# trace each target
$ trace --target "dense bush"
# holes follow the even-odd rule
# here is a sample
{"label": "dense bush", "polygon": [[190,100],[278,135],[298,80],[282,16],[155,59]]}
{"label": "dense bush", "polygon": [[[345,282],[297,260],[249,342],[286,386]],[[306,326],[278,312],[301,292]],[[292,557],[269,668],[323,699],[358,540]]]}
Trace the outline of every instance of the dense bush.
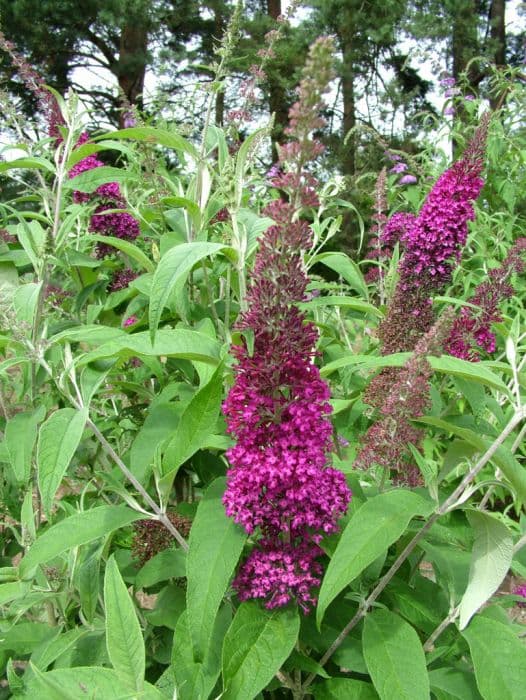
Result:
{"label": "dense bush", "polygon": [[240,142],[234,129],[207,124],[200,143],[182,137],[175,129],[132,117],[124,130],[88,135],[74,94],[64,99],[38,86],[49,107],[49,138],[17,143],[24,156],[0,164],[14,194],[1,202],[0,449],[2,502],[0,660],[6,675],[1,697],[42,698],[261,698],[518,699],[524,696],[526,662],[520,604],[523,588],[503,594],[503,585],[526,576],[524,501],[526,497],[524,329],[525,212],[520,197],[525,185],[524,87],[508,79],[499,111],[487,115],[476,101],[466,102],[456,141],[463,146],[454,164],[446,164],[425,144],[420,158],[391,152],[391,166],[378,175],[368,252],[358,261],[329,248],[346,212],[353,212],[357,227],[370,216],[339,197],[339,179],[315,167],[324,149],[317,140],[324,93],[331,81],[333,46],[328,38],[313,44],[278,163],[264,173],[269,128],[263,127]]}

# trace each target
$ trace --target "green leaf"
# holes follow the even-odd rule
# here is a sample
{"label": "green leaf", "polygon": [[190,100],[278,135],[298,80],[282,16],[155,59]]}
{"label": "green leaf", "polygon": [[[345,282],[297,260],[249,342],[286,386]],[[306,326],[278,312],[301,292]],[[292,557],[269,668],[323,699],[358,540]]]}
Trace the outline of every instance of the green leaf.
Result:
{"label": "green leaf", "polygon": [[297,610],[292,608],[269,611],[261,607],[259,603],[247,602],[241,604],[224,639],[222,659],[224,690],[220,700],[252,700],[270,681],[286,660],[293,649],[298,637],[300,622]]}
{"label": "green leaf", "polygon": [[180,466],[200,449],[206,445],[212,435],[214,435],[217,421],[221,406],[222,394],[222,367],[220,366],[207,384],[194,395],[182,414],[173,436],[166,446],[163,462],[163,486],[169,488]]}
{"label": "green leaf", "polygon": [[433,509],[433,505],[414,492],[398,489],[374,497],[365,502],[353,515],[342,533],[324,577],[320,591],[317,612],[317,622],[319,626],[327,608],[335,597],[370,564],[401,536],[411,519],[417,515],[428,516]]}
{"label": "green leaf", "polygon": [[135,582],[135,586],[137,589],[150,587],[162,581],[172,578],[182,578],[186,576],[186,555],[184,551],[180,549],[167,549],[160,552],[145,563],[138,573]]}
{"label": "green leaf", "polygon": [[324,377],[328,376],[333,372],[339,369],[350,366],[359,365],[358,369],[375,369],[387,367],[402,367],[410,358],[412,353],[405,352],[403,353],[396,353],[384,356],[375,356],[356,354],[350,354],[328,363],[321,368],[320,372]]}
{"label": "green leaf", "polygon": [[55,173],[55,167],[52,162],[42,157],[35,156],[33,157],[22,157],[14,160],[1,162],[0,165],[0,173],[4,172],[11,169],[32,169],[43,170],[51,173]]}
{"label": "green leaf", "polygon": [[469,509],[466,513],[475,535],[468,585],[460,604],[460,612],[459,627],[462,631],[467,625],[472,617],[487,600],[496,592],[509,571],[513,557],[513,539],[512,534],[505,524],[491,514]]}
{"label": "green leaf", "polygon": [[123,330],[119,328],[97,325],[86,324],[67,329],[53,336],[50,340],[51,343],[68,342],[75,343],[73,342],[85,343],[89,345],[102,345],[118,339],[129,338],[128,334]]}
{"label": "green leaf", "polygon": [[194,661],[188,622],[187,610],[181,614],[177,623],[174,635],[174,643],[172,653],[172,665],[177,691],[177,700],[207,700],[218,679],[221,667],[221,648],[224,637],[231,620],[231,611],[229,605],[224,605],[220,610],[217,616],[210,645],[203,663],[199,663]]}
{"label": "green leaf", "polygon": [[153,686],[147,683],[139,696],[132,687],[122,680],[114,670],[95,666],[56,669],[43,674],[37,667],[33,666],[34,676],[28,681],[24,694],[17,696],[25,700],[65,700],[96,699],[135,700],[135,698],[142,700],[166,700],[165,696]]}
{"label": "green leaf", "polygon": [[144,423],[137,434],[130,450],[130,468],[132,472],[141,483],[146,484],[151,474],[151,467],[157,450],[175,431],[180,418],[180,407],[172,403],[161,403],[149,407]]}
{"label": "green leaf", "polygon": [[[509,390],[504,382],[486,366],[482,363],[473,363],[446,355],[439,357],[430,356],[427,359],[434,371],[448,375],[456,376],[486,385],[509,395]],[[326,376],[339,369],[350,366],[360,365],[359,369],[365,369],[391,367],[401,367],[411,358],[411,353],[405,352],[382,356],[375,356],[355,354],[350,354],[326,364],[321,370],[321,375]]]}
{"label": "green leaf", "polygon": [[64,408],[56,411],[46,420],[40,428],[37,448],[38,484],[45,513],[49,513],[57,490],[80,442],[88,416],[87,409],[76,410],[71,408]]}
{"label": "green leaf", "polygon": [[108,534],[116,529],[126,526],[139,519],[144,518],[143,514],[134,511],[124,505],[104,505],[75,514],[55,524],[45,531],[34,543],[19,564],[19,570],[21,578],[31,577],[32,570],[40,564],[50,560],[67,550],[80,545],[85,544]]}
{"label": "green leaf", "polygon": [[362,274],[358,266],[346,254],[339,252],[329,252],[316,255],[309,262],[309,267],[317,263],[321,263],[338,273],[347,283],[353,289],[359,292],[365,299],[369,298],[368,290]]}
{"label": "green leaf", "polygon": [[42,406],[34,412],[26,413],[19,413],[10,418],[5,429],[5,443],[11,464],[16,480],[21,484],[27,484],[30,477],[33,451],[37,436],[37,426],[42,421],[45,416],[45,408]]}
{"label": "green leaf", "polygon": [[315,700],[378,700],[378,695],[372,685],[363,681],[343,678],[333,678],[313,686],[312,690],[314,695]]}
{"label": "green leaf", "polygon": [[[52,641],[47,640],[34,651],[31,657],[31,662],[41,670],[45,670],[60,656],[72,646],[77,643],[80,638],[88,635],[88,630],[81,628],[75,628],[63,633],[59,631]],[[27,672],[24,677],[27,681]]]}
{"label": "green leaf", "polygon": [[482,700],[482,697],[478,691],[473,673],[454,668],[445,667],[443,668],[435,669],[429,672],[429,677],[431,689],[437,696],[438,700]]}
{"label": "green leaf", "polygon": [[[157,144],[183,152],[191,156],[196,162],[200,159],[199,154],[195,146],[181,136],[177,132],[151,127],[142,126],[124,129],[111,133],[111,139],[128,139],[142,141],[146,141],[150,143]],[[92,139],[95,141],[107,138],[107,133]]]}
{"label": "green leaf", "polygon": [[105,343],[80,358],[78,364],[83,365],[96,360],[119,357],[127,358],[139,355],[152,356],[163,356],[218,364],[220,349],[219,343],[206,335],[195,331],[183,329],[157,331],[155,344],[152,344],[148,332],[136,333],[129,335],[125,335]]}
{"label": "green leaf", "polygon": [[0,584],[0,605],[3,606],[8,603],[19,598],[23,598],[29,590],[29,584],[26,582],[14,581]]}
{"label": "green leaf", "polygon": [[[491,461],[499,468],[510,483],[514,488],[521,502],[526,502],[526,471],[515,458],[509,449],[505,445],[499,447],[493,456]],[[490,440],[482,437],[477,433],[471,430],[438,418],[428,416],[414,420],[440,428],[461,438],[466,442],[474,447],[482,454],[486,452],[492,444]]]}
{"label": "green leaf", "polygon": [[16,312],[17,318],[21,321],[32,326],[33,324],[39,296],[42,286],[42,282],[38,283],[30,283],[19,285],[14,295],[13,301]]}
{"label": "green leaf", "polygon": [[77,585],[82,611],[88,622],[92,622],[97,608],[100,590],[100,567],[102,552],[107,538],[103,538],[102,541],[95,541],[90,543],[82,548],[79,557],[77,575]]}
{"label": "green leaf", "polygon": [[316,297],[307,302],[304,302],[298,305],[302,309],[308,310],[311,308],[315,308],[329,306],[343,306],[359,312],[370,313],[376,316],[383,317],[383,313],[374,306],[360,299],[343,296],[319,296],[321,297]]}
{"label": "green leaf", "polygon": [[474,666],[477,685],[484,700],[523,700],[526,686],[526,648],[516,635],[512,628],[494,620],[480,616],[476,616],[462,633],[469,645]]}
{"label": "green leaf", "polygon": [[376,690],[382,700],[429,700],[430,689],[424,652],[417,634],[409,624],[390,611],[377,609],[365,616],[363,635],[363,652],[368,670]]}
{"label": "green leaf", "polygon": [[123,169],[110,166],[100,166],[81,173],[72,178],[64,182],[65,186],[71,189],[86,193],[92,193],[101,185],[111,182],[124,182],[132,177],[131,173]]}
{"label": "green leaf", "polygon": [[32,653],[38,647],[42,644],[50,641],[52,637],[56,634],[56,630],[45,623],[41,622],[19,622],[10,627],[8,631],[2,632],[1,637],[2,641],[1,645],[2,651],[6,650],[10,650],[14,652],[18,655],[24,655]]}
{"label": "green leaf", "polygon": [[154,342],[161,315],[175,286],[180,282],[184,281],[195,264],[206,257],[218,252],[227,246],[219,243],[197,242],[192,242],[178,245],[168,250],[161,259],[154,274],[150,294],[149,319],[151,341]]}
{"label": "green leaf", "polygon": [[90,234],[90,240],[96,240],[111,246],[122,252],[127,256],[134,260],[148,272],[154,272],[154,265],[150,259],[135,245],[129,241],[109,236],[104,236],[96,234]]}
{"label": "green leaf", "polygon": [[236,208],[240,207],[242,200],[245,176],[246,171],[250,160],[253,155],[258,148],[262,140],[268,136],[270,127],[266,126],[256,130],[245,139],[238,151],[236,158],[234,183]]}
{"label": "green leaf", "polygon": [[240,556],[246,539],[246,533],[230,518],[226,516],[222,499],[226,486],[226,478],[218,478],[210,485],[199,504],[189,537],[189,549],[187,559],[187,598],[188,622],[195,662],[203,662],[209,645],[216,615],[223,597]]}
{"label": "green leaf", "polygon": [[109,658],[114,668],[136,691],[140,692],[144,685],[145,663],[145,648],[141,630],[136,614],[135,608],[121,575],[113,554],[107,562],[104,583],[104,600],[106,616],[106,643]]}

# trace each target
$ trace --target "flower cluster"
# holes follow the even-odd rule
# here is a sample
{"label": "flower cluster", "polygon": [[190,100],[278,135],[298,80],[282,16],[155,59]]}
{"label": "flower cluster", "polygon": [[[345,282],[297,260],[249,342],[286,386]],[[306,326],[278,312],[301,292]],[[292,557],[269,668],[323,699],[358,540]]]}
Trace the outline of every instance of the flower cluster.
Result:
{"label": "flower cluster", "polygon": [[[100,185],[92,195],[74,190],[73,197],[75,202],[80,203],[93,202],[97,204],[90,220],[90,231],[101,235],[116,237],[121,239],[133,241],[140,235],[139,222],[129,213],[121,210],[127,207],[118,182],[111,182]],[[88,155],[71,168],[68,176],[71,178],[105,165],[94,155]],[[110,246],[100,242],[97,247],[97,256],[101,258],[112,254],[115,250]],[[89,138],[88,133],[83,133],[78,140],[77,147],[86,143]]]}
{"label": "flower cluster", "polygon": [[[149,519],[143,519],[135,522],[133,526],[134,534],[131,549],[132,557],[137,560],[140,567],[160,552],[173,546],[174,541],[173,537],[163,524],[157,520]],[[174,512],[167,512],[168,517],[172,523],[181,533],[183,537],[187,537],[190,531],[191,525],[191,520]]]}
{"label": "flower cluster", "polygon": [[524,601],[519,601],[518,604],[519,607],[526,608],[526,587],[526,583],[517,586],[514,588],[513,593],[515,595],[520,596],[525,599]]}
{"label": "flower cluster", "polygon": [[493,353],[496,347],[496,339],[491,329],[491,324],[502,320],[499,310],[500,304],[506,299],[512,296],[514,290],[509,278],[514,274],[522,274],[526,267],[526,237],[521,237],[514,244],[500,268],[489,270],[488,279],[478,286],[469,301],[479,309],[464,306],[454,323],[446,345],[447,353],[463,359],[477,362],[480,358],[480,352]]}
{"label": "flower cluster", "polygon": [[481,174],[489,118],[485,116],[461,159],[457,161],[439,178],[426,199],[418,216],[414,218],[401,219],[400,214],[390,228],[386,226],[389,233],[397,231],[401,234],[400,240],[404,253],[399,269],[400,278],[388,308],[387,314],[379,329],[379,334],[384,354],[413,349],[415,342],[433,325],[434,317],[431,306],[431,296],[442,291],[450,281],[454,267],[458,264],[468,233],[468,222],[474,218],[473,202],[478,197],[483,185]]}
{"label": "flower cluster", "polygon": [[433,371],[427,360],[428,356],[439,355],[451,328],[451,314],[446,312],[417,343],[414,353],[404,367],[399,371],[386,391],[386,397],[380,407],[378,420],[368,430],[363,440],[363,445],[356,458],[355,465],[363,469],[379,466],[392,475],[395,483],[416,486],[421,483],[421,474],[411,457],[409,446],[419,447],[424,433],[410,421],[424,415],[430,404],[430,379]]}
{"label": "flower cluster", "polygon": [[59,127],[64,125],[64,120],[56,99],[52,93],[48,90],[42,77],[17,51],[13,42],[9,41],[0,30],[0,48],[7,52],[10,57],[11,62],[27,89],[32,92],[48,124],[48,135],[53,138],[59,143],[62,139],[60,134]]}
{"label": "flower cluster", "polygon": [[298,308],[297,303],[305,300],[307,281],[300,253],[311,245],[310,226],[296,215],[300,209],[317,201],[314,179],[304,171],[304,165],[317,152],[309,138],[310,132],[319,125],[318,113],[323,92],[331,75],[327,70],[332,52],[331,40],[321,39],[313,45],[297,104],[291,110],[291,126],[287,133],[295,138],[291,148],[282,149],[281,170],[272,183],[288,193],[289,199],[274,200],[263,212],[276,222],[264,234],[256,257],[251,286],[247,294],[247,310],[240,317],[238,328],[253,333],[253,347],[235,346],[233,352],[237,360],[234,384],[223,406],[228,431],[237,442],[227,453],[230,464],[224,501],[227,514],[259,539],[233,582],[241,599],[262,598],[268,608],[282,606],[294,598],[305,611],[314,602],[313,589],[319,585],[321,568],[317,560],[322,553],[319,544],[324,534],[337,531],[337,521],[345,512],[351,495],[343,474],[328,465],[334,444],[330,419],[329,391],[314,362],[317,331]]}

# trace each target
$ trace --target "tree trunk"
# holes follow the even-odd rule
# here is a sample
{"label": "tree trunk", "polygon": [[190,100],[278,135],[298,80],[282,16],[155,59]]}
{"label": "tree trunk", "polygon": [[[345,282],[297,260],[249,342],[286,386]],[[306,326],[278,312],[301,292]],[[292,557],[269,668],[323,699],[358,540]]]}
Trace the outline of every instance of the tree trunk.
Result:
{"label": "tree trunk", "polygon": [[[147,60],[148,31],[146,21],[132,21],[124,26],[121,32],[119,58],[116,69],[119,87],[129,104],[138,106],[141,110],[143,106],[142,100]],[[119,126],[123,129],[124,110],[119,117]]]}
{"label": "tree trunk", "polygon": [[[452,20],[451,50],[452,54],[452,70],[453,76],[458,83],[462,73],[466,73],[470,89],[475,91],[483,76],[474,64],[469,62],[481,52],[477,34],[477,28],[479,16],[474,0],[461,0],[453,3]],[[467,111],[460,103],[456,105],[456,119],[464,125],[468,119]],[[454,138],[452,144],[452,154],[454,159],[460,155],[461,145]]]}
{"label": "tree trunk", "polygon": [[[270,113],[275,115],[275,119],[273,129],[271,134],[272,150],[272,156],[273,162],[277,162],[278,158],[278,145],[284,142],[284,130],[288,122],[288,115],[289,107],[286,97],[286,92],[280,80],[279,71],[275,71],[274,75],[268,75],[268,100]],[[282,13],[281,0],[267,0],[267,13],[272,19],[276,20]]]}
{"label": "tree trunk", "polygon": [[[218,39],[222,38],[225,30],[224,4],[221,2],[216,2],[213,4],[214,18],[214,36]],[[215,108],[215,124],[218,126],[223,126],[224,122],[225,100],[225,94],[223,88],[216,93]]]}
{"label": "tree trunk", "polygon": [[351,38],[346,36],[342,41],[342,50],[343,62],[341,79],[343,104],[342,137],[342,157],[341,159],[343,175],[352,176],[355,174],[355,138],[352,132],[356,124],[354,81],[354,71],[352,46],[352,42]]}
{"label": "tree trunk", "polygon": [[[506,63],[506,40],[505,17],[505,0],[492,0],[489,12],[490,36],[492,46],[493,60],[496,67],[503,67]],[[501,94],[496,92],[489,96],[492,109],[496,109],[500,102],[501,98]]]}

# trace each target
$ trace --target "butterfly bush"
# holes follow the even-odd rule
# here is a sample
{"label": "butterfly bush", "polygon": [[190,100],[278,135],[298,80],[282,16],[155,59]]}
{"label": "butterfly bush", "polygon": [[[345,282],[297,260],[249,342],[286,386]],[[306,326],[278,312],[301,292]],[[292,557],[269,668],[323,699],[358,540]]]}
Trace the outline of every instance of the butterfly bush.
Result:
{"label": "butterfly bush", "polygon": [[451,312],[446,312],[416,344],[413,355],[395,377],[379,410],[379,418],[369,429],[363,438],[362,445],[355,461],[355,466],[362,469],[379,466],[392,476],[394,482],[412,487],[423,484],[420,471],[413,461],[409,446],[419,447],[424,434],[421,428],[414,425],[412,420],[424,415],[431,405],[430,392],[430,381],[433,371],[428,361],[427,357],[440,355],[451,328],[452,320]]}
{"label": "butterfly bush", "polygon": [[332,77],[332,40],[323,37],[312,46],[304,77],[300,84],[298,102],[290,109],[288,135],[292,140],[280,148],[280,167],[272,178],[272,184],[289,197],[272,201],[263,212],[275,221],[261,239],[247,296],[247,309],[241,316],[236,328],[253,336],[253,348],[246,344],[234,346],[235,381],[223,405],[228,431],[237,442],[227,453],[230,466],[223,500],[227,514],[254,536],[255,546],[239,570],[233,584],[241,600],[256,598],[263,599],[267,608],[276,608],[294,600],[306,611],[315,601],[313,590],[320,584],[321,566],[318,559],[322,554],[319,544],[323,535],[337,530],[337,521],[345,512],[351,496],[343,474],[330,466],[330,455],[334,445],[330,415],[329,390],[314,362],[317,331],[296,304],[306,299],[307,278],[300,253],[311,246],[310,227],[298,216],[302,208],[317,206],[316,181],[307,171],[306,164],[321,152],[321,145],[310,138],[310,133],[323,125],[319,112],[326,87]]}
{"label": "butterfly bush", "polygon": [[[451,281],[453,271],[459,262],[468,236],[468,222],[474,218],[473,204],[485,183],[481,177],[483,167],[489,115],[484,115],[462,157],[440,176],[428,195],[417,217],[398,212],[386,223],[382,234],[381,243],[385,248],[393,247],[398,240],[404,253],[398,269],[399,278],[385,316],[378,329],[381,351],[384,355],[413,350],[417,342],[435,323],[435,314],[432,307],[432,297],[442,292]],[[365,394],[365,401],[376,408],[380,408],[399,372],[394,368],[386,368],[372,380]]]}
{"label": "butterfly bush", "polygon": [[[74,201],[78,203],[94,202],[96,206],[90,220],[89,231],[105,236],[109,236],[131,241],[135,240],[140,234],[139,223],[132,215],[124,211],[115,211],[126,208],[126,202],[122,194],[119,184],[115,182],[101,184],[92,195],[75,190],[73,194]],[[69,172],[69,177],[73,178],[81,174],[95,169],[105,165],[94,155],[88,155],[73,166]],[[97,247],[97,257],[102,258],[113,253],[115,249],[104,243],[99,243]],[[80,137],[77,143],[77,148],[89,141],[89,135],[85,131]]]}
{"label": "butterfly bush", "polygon": [[514,244],[500,268],[493,269],[488,272],[488,278],[477,287],[469,302],[479,308],[463,307],[451,330],[446,346],[446,351],[450,354],[469,361],[480,361],[480,352],[493,353],[496,348],[496,339],[494,334],[491,330],[491,325],[502,320],[499,308],[503,301],[511,297],[515,292],[510,280],[513,274],[522,274],[526,268],[526,237],[520,237]]}
{"label": "butterfly bush", "polygon": [[468,236],[468,222],[474,218],[474,204],[484,184],[481,174],[483,168],[485,147],[488,124],[488,117],[484,116],[473,138],[462,157],[440,176],[428,195],[417,217],[413,219],[409,216],[398,214],[390,227],[387,223],[384,236],[392,236],[398,233],[404,252],[399,268],[399,280],[387,311],[386,317],[379,327],[379,334],[383,355],[413,349],[417,340],[433,325],[434,317],[431,305],[433,295],[442,292],[451,281],[452,273],[459,261]]}

